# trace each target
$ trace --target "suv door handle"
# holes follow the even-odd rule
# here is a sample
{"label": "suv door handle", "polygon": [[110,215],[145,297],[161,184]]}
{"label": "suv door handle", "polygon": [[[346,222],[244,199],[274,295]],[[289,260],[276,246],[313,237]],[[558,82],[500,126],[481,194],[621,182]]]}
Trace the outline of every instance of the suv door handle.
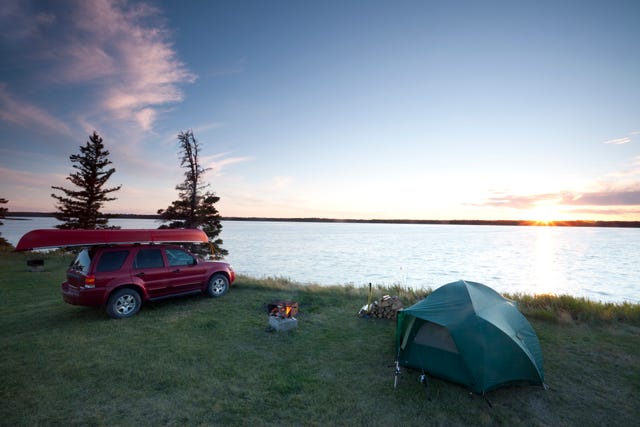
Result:
{"label": "suv door handle", "polygon": [[144,272],[140,272],[140,273],[134,275],[137,277],[141,277],[145,275],[145,274]]}
{"label": "suv door handle", "polygon": [[176,273],[182,271],[180,269],[176,269],[172,271],[172,273]]}

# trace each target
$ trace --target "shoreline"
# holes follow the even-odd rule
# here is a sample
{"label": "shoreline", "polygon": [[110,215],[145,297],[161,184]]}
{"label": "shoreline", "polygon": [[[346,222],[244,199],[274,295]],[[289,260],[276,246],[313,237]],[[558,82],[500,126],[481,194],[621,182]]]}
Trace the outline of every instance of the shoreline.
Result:
{"label": "shoreline", "polygon": [[[241,217],[232,216],[228,217],[223,216],[220,220],[227,221],[281,222],[331,223],[395,224],[426,225],[479,225],[502,226],[542,226],[575,227],[598,227],[621,228],[640,228],[640,221],[603,221],[587,220],[553,221],[543,223],[530,220],[469,220],[465,219],[443,220],[408,219],[342,219],[313,217],[303,218]],[[54,217],[54,212],[7,212],[4,219],[8,220],[29,217]],[[159,219],[159,215],[153,214],[133,214],[122,213],[118,214],[109,214],[112,218],[137,219]]]}

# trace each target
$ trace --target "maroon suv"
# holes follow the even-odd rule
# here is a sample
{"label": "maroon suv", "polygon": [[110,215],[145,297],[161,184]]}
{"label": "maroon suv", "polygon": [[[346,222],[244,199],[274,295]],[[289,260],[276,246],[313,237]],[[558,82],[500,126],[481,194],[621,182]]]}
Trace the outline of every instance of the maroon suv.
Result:
{"label": "maroon suv", "polygon": [[225,294],[235,279],[235,274],[231,266],[225,262],[203,261],[180,246],[140,244],[138,245],[94,246],[83,250],[77,255],[67,271],[67,280],[61,285],[64,301],[71,304],[84,306],[105,307],[108,315],[116,319],[130,317],[138,312],[142,302],[195,293],[204,293],[212,297],[218,297]]}

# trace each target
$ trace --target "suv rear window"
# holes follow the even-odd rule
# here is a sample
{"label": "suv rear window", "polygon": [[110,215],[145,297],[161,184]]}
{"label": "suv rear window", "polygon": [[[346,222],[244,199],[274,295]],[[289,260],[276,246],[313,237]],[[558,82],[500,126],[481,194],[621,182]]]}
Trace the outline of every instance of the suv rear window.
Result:
{"label": "suv rear window", "polygon": [[101,256],[96,269],[96,272],[105,272],[116,271],[120,269],[127,258],[129,254],[129,250],[122,250],[118,251],[114,251],[104,252]]}
{"label": "suv rear window", "polygon": [[91,252],[87,249],[83,249],[76,257],[72,262],[70,266],[70,269],[78,271],[84,274],[88,273],[91,262],[91,257],[92,259],[93,252]]}

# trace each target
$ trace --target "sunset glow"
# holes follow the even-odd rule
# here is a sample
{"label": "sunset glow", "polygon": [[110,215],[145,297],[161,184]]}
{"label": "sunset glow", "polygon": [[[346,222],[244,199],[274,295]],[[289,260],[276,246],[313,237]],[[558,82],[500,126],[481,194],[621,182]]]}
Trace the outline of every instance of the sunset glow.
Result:
{"label": "sunset glow", "polygon": [[206,178],[220,199],[219,211],[223,216],[308,218],[533,220],[545,225],[560,220],[640,220],[640,62],[638,54],[640,2],[624,1],[613,7],[605,2],[441,2],[408,0],[400,2],[311,2],[211,1],[182,3],[163,0],[71,0],[60,2],[5,0],[0,15],[0,193],[10,211],[54,211],[51,186],[69,186],[70,159],[95,130],[103,139],[116,171],[109,184],[123,187],[104,208],[106,212],[150,214],[169,205],[177,196],[175,186],[182,180],[176,134],[191,129],[201,145]]}
{"label": "sunset glow", "polygon": [[553,205],[540,205],[532,209],[528,214],[528,219],[535,222],[537,226],[538,225],[554,225],[554,221],[566,220],[567,219],[565,214],[561,213],[557,206]]}

